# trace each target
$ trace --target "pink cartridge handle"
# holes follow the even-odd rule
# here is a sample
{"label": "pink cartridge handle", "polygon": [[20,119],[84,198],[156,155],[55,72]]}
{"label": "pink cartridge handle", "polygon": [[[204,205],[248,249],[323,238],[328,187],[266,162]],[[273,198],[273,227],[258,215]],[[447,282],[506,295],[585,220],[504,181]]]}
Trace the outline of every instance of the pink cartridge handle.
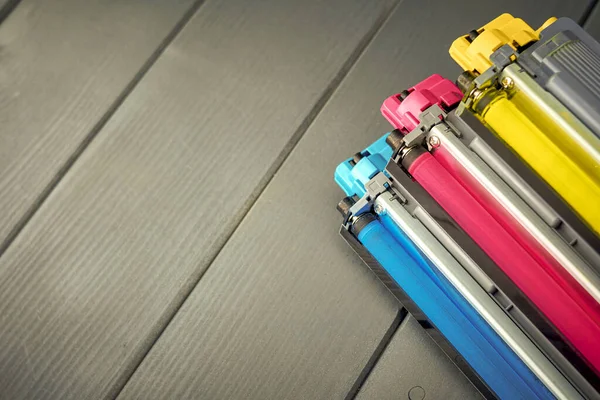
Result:
{"label": "pink cartridge handle", "polygon": [[462,98],[462,94],[459,88],[451,81],[437,74],[434,74],[406,91],[389,97],[384,102],[381,107],[381,112],[394,128],[399,129],[402,133],[406,134],[413,130],[419,123],[419,115],[428,108],[435,104],[439,105],[443,110],[448,110],[460,102]]}

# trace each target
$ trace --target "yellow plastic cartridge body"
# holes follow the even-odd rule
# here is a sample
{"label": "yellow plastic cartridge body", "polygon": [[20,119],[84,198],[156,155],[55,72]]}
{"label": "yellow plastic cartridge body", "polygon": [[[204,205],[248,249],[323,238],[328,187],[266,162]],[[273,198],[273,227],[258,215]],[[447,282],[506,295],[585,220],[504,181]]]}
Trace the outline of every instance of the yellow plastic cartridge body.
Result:
{"label": "yellow plastic cartridge body", "polygon": [[[551,94],[547,92],[514,62],[497,73],[496,84],[490,82],[467,93],[463,103],[469,109],[518,155],[568,203],[596,234],[600,234],[600,140]],[[522,20],[509,14],[503,14],[479,29],[456,39],[450,49],[450,56],[465,70],[477,77],[494,66],[490,58],[495,51],[508,44],[516,53],[529,43],[539,40],[539,33],[557,20],[553,17],[547,20],[539,29],[535,30]]]}
{"label": "yellow plastic cartridge body", "polygon": [[[581,136],[573,136],[569,129],[583,131],[588,138],[593,135],[571,114],[559,107],[555,115],[562,115],[559,119],[552,118],[552,113],[545,112],[544,107],[548,107],[548,103],[540,103],[526,90],[520,90],[515,81],[503,79],[508,87],[503,89],[491,87],[480,92],[473,93],[474,100],[469,107],[474,114],[561,196],[596,234],[600,234],[600,146],[595,142],[582,142],[593,146],[589,149],[582,145]],[[565,129],[565,123],[571,127]]]}

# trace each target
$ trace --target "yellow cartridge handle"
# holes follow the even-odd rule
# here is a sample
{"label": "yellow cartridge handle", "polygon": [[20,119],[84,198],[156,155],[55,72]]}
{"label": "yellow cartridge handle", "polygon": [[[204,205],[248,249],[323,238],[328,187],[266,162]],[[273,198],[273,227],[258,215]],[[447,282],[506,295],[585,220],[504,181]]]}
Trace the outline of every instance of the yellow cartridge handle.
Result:
{"label": "yellow cartridge handle", "polygon": [[502,46],[507,44],[511,46],[515,51],[533,41],[539,40],[539,35],[542,30],[556,21],[555,17],[548,19],[537,31],[532,28],[520,18],[515,18],[511,14],[505,13],[493,20],[476,31],[474,31],[455,40],[449,50],[451,56],[464,70],[473,71],[479,75],[492,66],[492,64],[489,59],[492,54]]}

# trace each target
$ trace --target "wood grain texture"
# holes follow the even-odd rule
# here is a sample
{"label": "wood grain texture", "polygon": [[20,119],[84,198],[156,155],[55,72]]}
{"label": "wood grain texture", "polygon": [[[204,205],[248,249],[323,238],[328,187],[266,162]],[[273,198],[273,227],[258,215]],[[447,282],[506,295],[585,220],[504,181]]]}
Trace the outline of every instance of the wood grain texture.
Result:
{"label": "wood grain texture", "polygon": [[108,110],[192,4],[193,0],[159,0],[155,1],[135,0],[115,1],[93,0],[88,1],[68,0],[22,0],[0,26],[0,250],[15,227],[30,211],[44,191],[53,184],[54,178]]}
{"label": "wood grain texture", "polygon": [[[116,394],[239,221],[261,185],[268,181],[291,139],[361,41],[386,13],[389,3],[384,1],[265,1],[226,0],[207,1],[117,111],[0,259],[0,398],[109,398]],[[369,356],[370,348],[360,340],[376,341],[383,324],[389,323],[388,310],[367,299],[353,310],[337,297],[321,292],[321,307],[326,310],[337,301],[344,311],[328,310],[319,321],[310,316],[319,297],[293,300],[298,305],[292,314],[266,297],[264,314],[280,313],[307,323],[305,332],[294,331],[273,319],[249,333],[257,339],[256,345],[302,358],[300,354],[270,347],[267,333],[280,330],[289,342],[301,336],[315,341],[306,354],[330,345],[331,335],[320,338],[319,327],[334,321],[339,326],[334,331],[349,338],[332,347],[344,356],[332,361],[341,377],[351,376],[356,364],[344,362]],[[42,132],[67,132],[95,114],[83,107],[89,103],[101,108],[88,91],[103,93],[114,83],[98,79],[88,70],[82,83],[73,72],[72,83],[81,87],[55,101],[41,99],[40,85],[46,80],[28,72],[28,79],[36,81],[28,95],[35,109],[47,105],[49,121],[35,121],[23,128],[29,130],[44,122],[50,127]],[[125,63],[133,63],[127,56],[103,53],[101,60],[91,54],[117,44],[91,45],[82,38],[56,40],[57,48],[78,50],[68,61],[86,65],[96,59],[98,72],[115,57],[125,57]],[[246,287],[218,287],[213,300],[220,303],[233,300],[217,319],[228,325],[232,315],[255,302]],[[275,292],[285,290],[293,276],[276,270],[282,254],[269,262],[269,252],[277,248],[260,242],[265,267],[263,284],[269,281]],[[158,29],[143,19],[157,2],[137,2],[136,15],[110,15],[124,24],[144,25],[143,34]],[[120,32],[107,22],[94,27],[131,52],[137,52],[134,39],[143,32]],[[21,7],[22,18],[61,31],[61,19],[42,22],[63,12],[57,9],[29,14]],[[222,348],[225,331],[213,332],[208,320],[216,310],[208,306],[200,330],[215,334],[204,344]],[[354,295],[364,284],[364,272],[358,267],[352,284],[338,289],[340,296]],[[38,151],[56,158],[62,142],[52,142],[53,135],[35,146]],[[242,245],[239,262],[227,274],[253,273],[243,254],[251,249]],[[38,60],[53,52],[42,46],[14,49]],[[90,13],[74,19],[75,4],[68,17],[84,27],[91,18],[104,18]],[[22,145],[20,135],[2,135],[17,148]],[[53,81],[47,86],[48,96],[65,89]],[[324,379],[335,379],[343,391],[343,379],[320,372]],[[379,323],[374,326],[360,326],[362,316]],[[25,57],[20,66],[26,70],[36,65]],[[34,151],[18,163],[32,163]],[[49,72],[63,76],[63,70],[55,66]],[[82,56],[89,53],[93,60],[75,58],[78,51]],[[303,285],[319,281],[319,276],[312,276]],[[250,281],[262,278],[258,268]],[[331,385],[322,385],[321,393],[331,390]],[[239,332],[236,327],[227,326],[228,333]],[[82,118],[71,121],[67,115],[78,115]],[[286,281],[280,286],[273,278]],[[3,148],[3,158],[11,153]]]}
{"label": "wood grain texture", "polygon": [[[342,195],[333,182],[333,171],[339,162],[371,142],[389,128],[377,111],[383,98],[436,72],[456,77],[459,71],[446,53],[453,37],[482,24],[507,8],[494,3],[466,2],[460,6],[434,1],[403,1],[349,74],[246,217],[128,384],[120,399],[158,399],[166,397],[212,399],[217,398],[244,399],[297,398],[324,399],[343,398],[396,313],[396,304],[336,234],[340,218],[334,208]],[[404,357],[384,355],[377,367],[374,385],[367,381],[369,398],[390,397],[389,393],[378,393],[377,388],[411,387],[422,381],[421,370],[406,369]],[[512,1],[507,11],[531,17],[533,23],[542,23],[547,16],[531,12],[542,4]],[[545,2],[549,15],[558,10],[577,13],[578,5],[564,6],[561,1]],[[414,329],[412,340],[422,344],[424,333]],[[391,349],[401,348],[405,336],[398,334]],[[434,386],[436,374],[428,378]]]}
{"label": "wood grain texture", "polygon": [[[409,399],[413,400],[428,399],[446,399],[450,400],[483,399],[481,395],[431,338],[423,334],[422,329],[415,319],[409,316],[401,325],[380,359],[356,397],[357,400],[368,400],[375,399],[382,400]],[[397,368],[389,368],[390,363]]]}

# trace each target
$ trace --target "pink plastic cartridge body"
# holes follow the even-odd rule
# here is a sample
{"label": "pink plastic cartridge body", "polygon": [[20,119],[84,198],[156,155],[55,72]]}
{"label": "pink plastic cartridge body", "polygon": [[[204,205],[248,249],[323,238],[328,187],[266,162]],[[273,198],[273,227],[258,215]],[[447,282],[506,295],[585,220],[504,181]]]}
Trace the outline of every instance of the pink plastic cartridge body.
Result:
{"label": "pink plastic cartridge body", "polygon": [[[600,278],[590,264],[567,243],[490,167],[460,141],[461,133],[449,122],[448,115],[461,100],[461,91],[451,82],[438,75],[434,75],[404,92],[386,99],[381,108],[382,113],[395,128],[405,135],[405,147],[395,159],[446,211],[511,279],[556,327],[596,372],[600,372]],[[422,123],[426,118],[429,124]]]}

